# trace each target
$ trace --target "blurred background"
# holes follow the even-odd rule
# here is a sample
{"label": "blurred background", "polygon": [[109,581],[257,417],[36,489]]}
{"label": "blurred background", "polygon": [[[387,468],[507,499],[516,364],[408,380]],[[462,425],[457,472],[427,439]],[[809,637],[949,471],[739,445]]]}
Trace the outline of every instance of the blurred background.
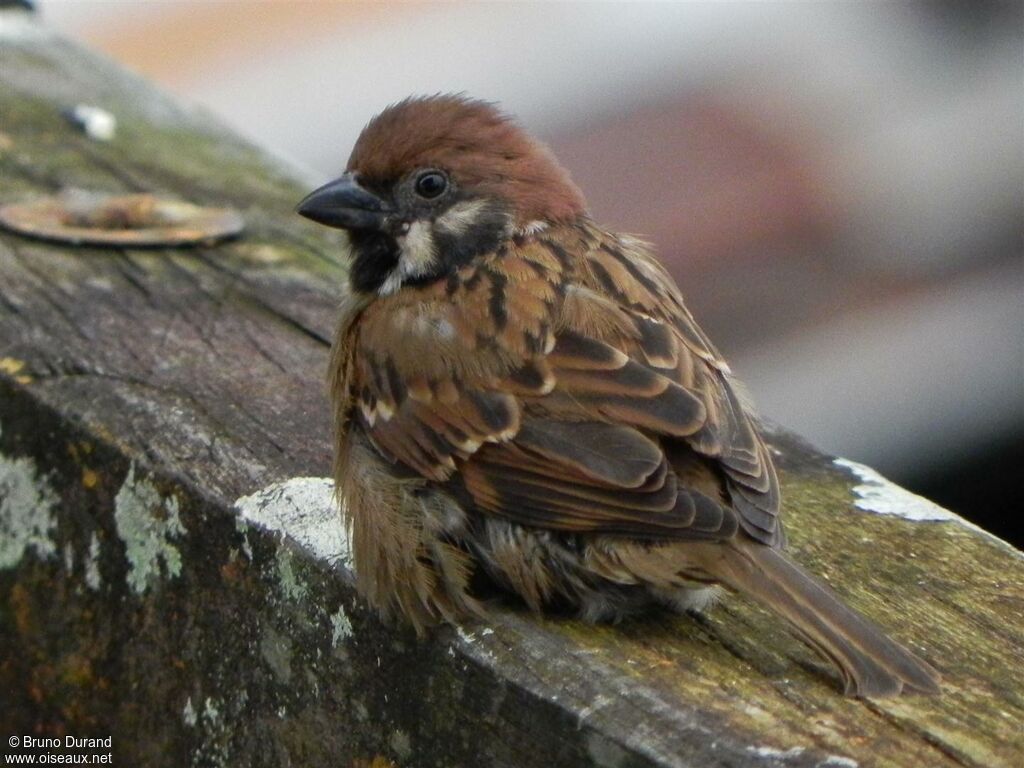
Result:
{"label": "blurred background", "polygon": [[824,449],[868,464],[1022,546],[1024,539],[1020,478],[1024,462],[1024,7],[1016,2],[847,3],[371,4],[332,2],[227,2],[44,0],[36,3],[47,22],[156,82],[288,160],[314,185],[338,174],[363,123],[385,105],[409,95],[459,90],[500,103],[552,146],[588,195],[597,220],[653,240],[682,286],[691,308],[746,382],[765,416],[794,429]]}

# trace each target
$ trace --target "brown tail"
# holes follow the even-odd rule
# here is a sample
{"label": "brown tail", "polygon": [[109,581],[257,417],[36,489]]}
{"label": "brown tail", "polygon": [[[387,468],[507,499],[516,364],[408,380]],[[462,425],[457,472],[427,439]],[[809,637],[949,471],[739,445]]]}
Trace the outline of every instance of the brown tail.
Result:
{"label": "brown tail", "polygon": [[845,605],[827,588],[778,551],[762,545],[723,546],[708,569],[726,585],[753,598],[788,620],[809,645],[836,664],[843,676],[846,694],[862,697],[879,697],[896,695],[904,691],[929,694],[939,694],[940,676],[933,668],[894,641],[860,615]]}

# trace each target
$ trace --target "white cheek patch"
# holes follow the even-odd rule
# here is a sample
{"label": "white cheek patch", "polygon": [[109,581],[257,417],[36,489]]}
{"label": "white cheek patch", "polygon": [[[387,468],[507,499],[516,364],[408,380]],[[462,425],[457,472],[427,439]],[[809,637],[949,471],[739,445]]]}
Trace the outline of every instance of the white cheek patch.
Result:
{"label": "white cheek patch", "polygon": [[424,221],[416,221],[411,224],[407,233],[398,239],[401,255],[398,268],[408,277],[416,277],[425,273],[436,264],[436,250],[430,224]]}
{"label": "white cheek patch", "polygon": [[391,295],[398,291],[406,280],[423,276],[436,267],[437,261],[436,248],[430,224],[424,221],[416,221],[411,223],[407,232],[403,235],[397,238],[400,254],[398,264],[381,285],[378,293],[383,296]]}

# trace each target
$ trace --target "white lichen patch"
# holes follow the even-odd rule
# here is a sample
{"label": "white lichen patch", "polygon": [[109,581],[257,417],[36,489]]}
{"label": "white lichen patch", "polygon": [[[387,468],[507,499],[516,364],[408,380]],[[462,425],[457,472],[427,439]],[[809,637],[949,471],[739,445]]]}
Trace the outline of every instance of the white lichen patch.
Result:
{"label": "white lichen patch", "polygon": [[454,629],[459,642],[455,644],[460,645],[463,653],[467,653],[476,657],[489,660],[494,660],[494,655],[487,645],[487,641],[483,639],[494,632],[488,628],[484,628],[477,634],[461,625],[456,625]]}
{"label": "white lichen patch", "polygon": [[182,564],[181,554],[172,541],[184,535],[186,531],[180,520],[178,500],[173,496],[163,496],[149,480],[136,477],[136,471],[133,463],[123,484],[115,498],[114,516],[118,534],[124,542],[129,566],[127,581],[134,593],[142,594],[163,575],[171,579],[180,575]]}
{"label": "white lichen patch", "polygon": [[53,538],[57,525],[54,511],[58,502],[57,494],[39,472],[34,462],[28,457],[10,458],[0,455],[0,569],[9,569],[17,566],[29,551],[39,558],[47,558],[57,553]]}
{"label": "white lichen patch", "polygon": [[217,725],[220,721],[220,715],[219,706],[214,698],[207,697],[204,703],[203,719],[210,724]]}
{"label": "white lichen patch", "polygon": [[829,755],[823,761],[818,764],[817,768],[859,768],[859,763],[852,759],[841,756]]}
{"label": "white lichen patch", "polygon": [[334,496],[334,486],[330,478],[291,478],[239,499],[234,503],[243,519],[260,527],[287,537],[312,556],[331,565],[340,564],[351,568],[351,559],[349,543]]}
{"label": "white lichen patch", "polygon": [[346,613],[343,606],[339,606],[338,611],[330,616],[332,630],[331,645],[336,648],[339,644],[353,635],[353,628],[351,622]]}
{"label": "white lichen patch", "polygon": [[86,585],[92,590],[97,591],[101,588],[101,575],[99,569],[100,543],[95,531],[91,537],[88,553],[85,564],[85,572],[84,576]]}
{"label": "white lichen patch", "polygon": [[211,697],[207,697],[204,702],[202,711],[200,716],[203,723],[212,728],[219,728],[222,724],[221,712],[220,709],[221,705],[217,700]]}
{"label": "white lichen patch", "polygon": [[195,709],[190,696],[189,696],[183,709],[182,714],[183,720],[186,725],[193,728],[198,722],[198,715]]}
{"label": "white lichen patch", "polygon": [[231,732],[224,720],[221,713],[221,704],[211,697],[206,697],[202,710],[195,719],[195,723],[201,730],[200,743],[193,753],[192,765],[227,766],[236,764],[231,760],[229,747]]}
{"label": "white lichen patch", "polygon": [[410,759],[413,753],[410,738],[402,729],[396,729],[391,735],[389,742],[389,746],[399,760],[406,761]]}
{"label": "white lichen patch", "polygon": [[775,761],[784,761],[800,757],[805,752],[805,748],[799,746],[784,750],[768,746],[753,746],[747,748],[747,751],[759,757]]}

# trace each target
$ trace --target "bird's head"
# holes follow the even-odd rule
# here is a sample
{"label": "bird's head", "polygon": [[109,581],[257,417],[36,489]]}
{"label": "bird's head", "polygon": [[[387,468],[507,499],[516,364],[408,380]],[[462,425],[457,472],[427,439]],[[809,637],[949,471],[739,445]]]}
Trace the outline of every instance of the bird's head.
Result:
{"label": "bird's head", "polygon": [[442,278],[482,254],[491,252],[505,239],[576,219],[586,211],[582,194],[550,152],[493,105],[461,96],[442,95],[407,99],[384,110],[365,127],[357,141],[342,177],[312,192],[298,205],[299,214],[325,225],[348,230],[354,255],[350,274],[353,287],[357,292],[391,294],[404,285],[420,285]]}

